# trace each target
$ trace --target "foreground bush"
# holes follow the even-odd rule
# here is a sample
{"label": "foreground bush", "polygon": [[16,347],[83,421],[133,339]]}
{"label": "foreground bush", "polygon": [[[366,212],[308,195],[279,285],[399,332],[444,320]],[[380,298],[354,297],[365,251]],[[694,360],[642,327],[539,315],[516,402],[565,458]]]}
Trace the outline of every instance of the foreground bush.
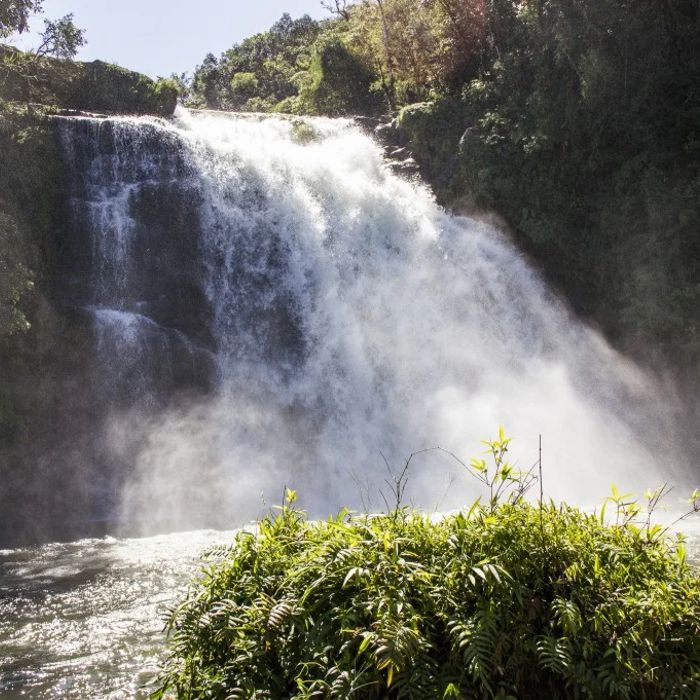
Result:
{"label": "foreground bush", "polygon": [[700,580],[687,564],[681,542],[670,544],[658,527],[603,524],[600,518],[567,506],[534,506],[517,498],[505,504],[475,505],[470,511],[435,521],[403,508],[386,515],[357,517],[344,512],[326,522],[311,522],[290,504],[261,522],[256,534],[242,532],[190,591],[187,599],[174,611],[170,622],[172,653],[155,697],[206,698],[513,698],[547,700],[559,698],[700,698]]}

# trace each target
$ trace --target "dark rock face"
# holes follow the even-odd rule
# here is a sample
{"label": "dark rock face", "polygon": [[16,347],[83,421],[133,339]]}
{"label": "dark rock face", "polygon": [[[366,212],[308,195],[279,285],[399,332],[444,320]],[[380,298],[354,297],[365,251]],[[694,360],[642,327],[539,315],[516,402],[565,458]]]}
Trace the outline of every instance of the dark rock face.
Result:
{"label": "dark rock face", "polygon": [[124,123],[91,119],[56,120],[54,124],[65,180],[50,212],[51,227],[44,248],[29,334],[10,339],[1,348],[13,357],[12,376],[5,377],[21,409],[15,422],[1,422],[7,430],[0,440],[4,486],[0,493],[0,545],[100,534],[110,525],[120,485],[130,472],[130,450],[114,449],[109,434],[111,417],[122,412],[152,411],[182,396],[210,392],[215,378],[214,341],[211,331],[211,309],[201,285],[201,259],[199,247],[198,193],[193,189],[178,144],[144,125],[137,132]]}
{"label": "dark rock face", "polygon": [[177,90],[169,84],[156,82],[146,76],[100,61],[82,64],[80,74],[66,98],[66,105],[74,109],[93,111],[104,111],[112,113],[143,114],[153,114],[161,116],[171,116],[177,106]]}

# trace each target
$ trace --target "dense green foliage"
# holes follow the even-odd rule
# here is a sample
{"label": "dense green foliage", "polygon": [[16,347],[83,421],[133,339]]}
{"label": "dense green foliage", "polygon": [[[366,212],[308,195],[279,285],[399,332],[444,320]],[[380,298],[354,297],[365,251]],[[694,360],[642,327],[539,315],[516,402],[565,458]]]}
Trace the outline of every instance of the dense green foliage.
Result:
{"label": "dense green foliage", "polygon": [[317,22],[306,16],[294,21],[287,13],[269,30],[247,39],[224,52],[218,59],[210,53],[196,70],[191,84],[190,105],[251,111],[261,110],[329,114],[367,114],[402,104],[416,97],[429,95],[433,86],[454,84],[455,74],[474,59],[478,36],[483,29],[484,13],[479,2],[451,0],[420,2],[416,0],[365,1],[354,3],[335,3],[333,7],[339,18]]}
{"label": "dense green foliage", "polygon": [[297,75],[301,67],[309,65],[313,45],[320,32],[319,24],[307,16],[293,21],[289,15],[284,15],[269,31],[250,37],[227,51],[218,60],[210,53],[195,73],[192,85],[191,104],[196,106],[253,111],[271,111],[281,102],[298,93]]}
{"label": "dense green foliage", "polygon": [[[661,352],[687,377],[693,375],[700,359],[700,109],[700,5],[694,0],[455,0],[342,0],[326,3],[336,16],[323,22],[285,18],[272,29],[233,47],[218,60],[211,55],[195,73],[191,96],[193,104],[234,109],[264,109],[315,114],[369,114],[399,111],[399,137],[410,147],[441,202],[466,211],[482,211],[499,214],[580,314],[597,322],[619,346],[651,361]],[[280,71],[285,75],[283,90],[278,87]]]}
{"label": "dense green foliage", "polygon": [[55,212],[63,196],[63,173],[53,129],[46,118],[45,111],[0,102],[0,246],[0,364],[4,372],[4,379],[0,384],[0,462],[5,458],[4,448],[18,436],[19,424],[32,413],[32,405],[41,389],[29,391],[28,384],[35,381],[42,357],[55,343],[47,338],[55,330],[47,318],[44,296],[50,283],[48,271],[54,254]]}
{"label": "dense green foliage", "polygon": [[51,131],[38,115],[30,114],[24,108],[5,106],[0,109],[0,150],[3,166],[0,170],[0,281],[0,344],[3,337],[29,328],[29,323],[21,307],[22,298],[33,288],[33,272],[41,245],[45,243],[50,221],[50,209],[54,204],[52,194],[60,179]]}
{"label": "dense green foliage", "polygon": [[333,116],[344,115],[350,112],[366,114],[374,114],[381,107],[381,100],[371,90],[372,74],[358,57],[354,55],[338,37],[328,36],[315,45],[307,70],[303,77],[298,98],[289,100],[280,107],[289,106],[300,112]]}
{"label": "dense green foliage", "polygon": [[31,326],[19,306],[21,299],[33,286],[32,276],[26,260],[27,255],[23,250],[22,239],[17,220],[12,216],[0,210],[0,334],[12,334],[18,331],[26,330]]}
{"label": "dense green foliage", "polygon": [[287,505],[278,516],[264,518],[255,534],[243,531],[190,591],[187,600],[175,609],[171,622],[172,654],[159,698],[175,692],[178,698],[500,698],[679,699],[700,697],[700,579],[687,567],[682,545],[670,545],[656,528],[602,525],[599,518],[566,506],[540,508],[517,500],[492,507],[476,505],[469,511],[436,522],[406,509],[379,516],[352,516],[344,512],[325,522],[309,522],[303,513]]}

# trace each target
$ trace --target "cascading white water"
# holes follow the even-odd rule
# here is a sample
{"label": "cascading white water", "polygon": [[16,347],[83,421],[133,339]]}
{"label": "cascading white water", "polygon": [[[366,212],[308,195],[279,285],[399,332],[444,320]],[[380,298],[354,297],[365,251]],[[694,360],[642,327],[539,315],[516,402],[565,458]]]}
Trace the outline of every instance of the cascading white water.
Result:
{"label": "cascading white water", "polygon": [[[655,485],[657,455],[669,448],[665,433],[666,410],[648,378],[569,314],[504,235],[494,227],[442,211],[424,186],[393,175],[375,142],[349,121],[316,119],[303,123],[289,118],[179,112],[174,120],[112,119],[109,155],[90,161],[95,288],[91,302],[98,324],[108,320],[111,335],[101,334],[100,363],[111,363],[121,381],[139,383],[128,395],[149,392],[149,367],[165,363],[167,354],[133,338],[140,332],[184,333],[147,320],[150,305],[137,297],[145,283],[132,270],[168,244],[167,223],[174,211],[169,203],[155,204],[166,231],[146,244],[138,240],[149,228],[136,226],[135,197],[155,184],[176,182],[188,198],[192,259],[183,262],[206,301],[208,317],[199,321],[213,340],[217,390],[204,398],[181,400],[165,410],[120,412],[110,423],[109,445],[135,462],[121,498],[123,520],[147,531],[231,526],[249,519],[280,498],[284,484],[296,487],[313,513],[322,514],[342,504],[378,506],[377,491],[386,475],[383,459],[397,465],[413,451],[439,444],[467,459],[501,422],[516,439],[513,450],[523,467],[535,461],[538,434],[544,435],[546,494],[586,502],[602,499],[611,482]],[[415,461],[410,479],[410,498],[428,509],[458,507],[471,493],[468,479],[452,461],[432,452]],[[124,346],[150,352],[140,373],[118,374]],[[62,130],[69,152],[77,150],[73,119]],[[148,293],[157,298],[161,272],[148,278]],[[162,152],[143,148],[144,141],[163,143]],[[120,327],[129,338],[113,340]]]}

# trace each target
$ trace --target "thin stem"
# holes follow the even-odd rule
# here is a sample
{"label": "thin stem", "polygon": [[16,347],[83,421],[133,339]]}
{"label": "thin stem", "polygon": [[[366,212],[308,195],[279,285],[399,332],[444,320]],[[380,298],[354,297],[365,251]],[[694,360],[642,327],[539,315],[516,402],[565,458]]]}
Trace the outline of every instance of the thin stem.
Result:
{"label": "thin stem", "polygon": [[539,435],[538,460],[539,488],[540,495],[539,502],[539,517],[541,541],[541,544],[543,551],[545,546],[544,520],[543,515],[543,478],[542,455],[542,434]]}

